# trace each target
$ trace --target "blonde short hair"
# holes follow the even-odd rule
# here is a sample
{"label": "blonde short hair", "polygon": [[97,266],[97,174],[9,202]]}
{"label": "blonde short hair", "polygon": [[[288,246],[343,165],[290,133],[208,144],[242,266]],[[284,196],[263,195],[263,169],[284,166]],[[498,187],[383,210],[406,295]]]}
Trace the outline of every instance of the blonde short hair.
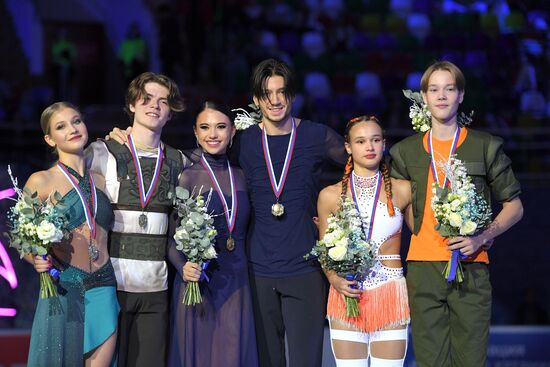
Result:
{"label": "blonde short hair", "polygon": [[454,78],[457,89],[461,92],[465,90],[465,78],[462,72],[456,65],[451,62],[447,61],[437,61],[428,67],[422,76],[420,86],[420,90],[425,93],[427,92],[430,78],[433,73],[438,70],[444,70],[450,72]]}

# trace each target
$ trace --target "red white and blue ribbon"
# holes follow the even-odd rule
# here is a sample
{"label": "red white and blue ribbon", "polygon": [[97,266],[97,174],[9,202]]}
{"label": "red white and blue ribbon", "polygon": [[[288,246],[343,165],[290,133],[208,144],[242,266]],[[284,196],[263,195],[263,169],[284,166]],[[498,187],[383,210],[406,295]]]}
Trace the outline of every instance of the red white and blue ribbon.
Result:
{"label": "red white and blue ribbon", "polygon": [[137,174],[138,183],[138,187],[140,195],[140,199],[141,207],[144,208],[146,207],[158,182],[160,176],[160,172],[164,156],[161,143],[159,142],[158,146],[158,150],[156,159],[156,163],[153,176],[147,192],[145,191],[142,172],[140,163],[137,151],[131,135],[128,135],[128,142],[133,161]]}
{"label": "red white and blue ribbon", "polygon": [[[373,199],[371,214],[369,220],[368,233],[367,231],[366,239],[369,240],[372,238],[372,234],[374,225],[374,221],[376,213],[377,207],[377,203],[380,190],[381,187],[382,177],[379,171],[377,174],[377,182]],[[354,173],[352,173],[350,183],[350,189],[352,196],[354,202],[359,213],[361,212],[358,204],[357,195],[355,189],[355,178]]]}
{"label": "red white and blue ribbon", "polygon": [[91,232],[93,239],[96,235],[96,220],[95,220],[97,212],[97,193],[94,181],[90,171],[88,175],[91,192],[91,202],[89,206],[87,202],[84,194],[80,188],[76,180],[68,171],[64,164],[58,161],[57,166],[69,181],[77,193],[79,197],[83,207],[87,224]]}
{"label": "red white and blue ribbon", "polygon": [[220,185],[211,167],[206,159],[202,153],[201,158],[201,163],[206,170],[210,178],[213,183],[217,193],[222,203],[229,232],[231,234],[234,228],[236,221],[237,208],[238,204],[236,188],[235,182],[232,169],[228,159],[227,163],[229,175],[231,192],[231,208],[229,208],[226,200]]}
{"label": "red white and blue ribbon", "polygon": [[[467,257],[458,250],[453,250],[451,253],[451,262],[449,272],[447,279],[448,282],[452,282],[456,277],[459,260],[463,260]],[[431,168],[434,181],[441,187],[446,187],[448,183],[448,180],[446,176],[443,182],[443,186],[440,185],[436,164],[433,153],[432,130],[430,129],[429,133],[428,146],[431,159]],[[448,160],[454,154],[457,148],[460,135],[461,131],[460,127],[457,127],[450,150],[449,156]]]}
{"label": "red white and blue ribbon", "polygon": [[[431,169],[434,181],[438,186],[442,187],[446,187],[448,182],[446,175],[442,186],[440,184],[436,164],[436,159],[434,158],[433,149],[432,134],[432,130],[430,129],[429,133],[428,146],[429,152],[431,159]],[[456,151],[461,130],[460,127],[457,127],[450,150],[448,161],[451,157]]]}
{"label": "red white and blue ribbon", "polygon": [[262,146],[265,160],[272,189],[278,201],[281,194],[282,193],[292,158],[296,137],[296,126],[294,118],[292,118],[292,126],[290,138],[286,154],[284,163],[279,182],[277,182],[275,175],[273,166],[270,154],[267,133],[264,126],[262,128]]}

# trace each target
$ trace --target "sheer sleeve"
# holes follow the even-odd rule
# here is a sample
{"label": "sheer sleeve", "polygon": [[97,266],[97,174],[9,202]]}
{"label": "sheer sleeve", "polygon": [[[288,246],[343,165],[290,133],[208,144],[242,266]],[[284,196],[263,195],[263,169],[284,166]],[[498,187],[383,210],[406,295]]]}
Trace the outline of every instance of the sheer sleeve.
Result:
{"label": "sheer sleeve", "polygon": [[[212,182],[208,174],[199,162],[184,170],[180,176],[179,186],[184,188],[196,195],[200,192],[204,195],[207,195],[212,186]],[[180,251],[176,249],[176,243],[173,237],[176,228],[179,224],[179,217],[174,209],[169,222],[169,232],[168,259],[172,265],[176,268],[177,272],[182,276],[182,270],[183,266],[187,260],[185,256]],[[227,166],[227,160],[225,156],[218,162],[211,162],[216,175],[220,181],[221,187],[224,193],[230,193],[229,180]],[[191,152],[192,157],[198,157],[200,161],[200,154]],[[217,195],[214,190],[213,195]],[[243,176],[240,173],[239,177]],[[195,160],[194,158],[190,160]]]}
{"label": "sheer sleeve", "polygon": [[182,150],[182,153],[184,157],[184,169],[189,167],[195,164],[200,161],[201,153],[202,152],[200,148],[193,148],[195,149],[190,149]]}
{"label": "sheer sleeve", "polygon": [[175,232],[175,230],[179,223],[178,222],[179,218],[175,209],[171,214],[169,219],[168,236],[168,251],[167,256],[169,261],[175,268],[180,277],[183,277],[183,266],[187,260],[183,253],[176,248],[177,245],[173,237]]}
{"label": "sheer sleeve", "polygon": [[233,139],[233,142],[231,147],[228,151],[229,159],[232,165],[236,166],[240,166],[239,161],[240,148],[241,144],[240,143],[242,135],[242,132],[239,131],[238,130]]}
{"label": "sheer sleeve", "polygon": [[343,168],[346,163],[348,154],[345,150],[343,137],[341,136],[328,126],[327,129],[324,145],[325,143],[325,154],[328,159],[334,164],[338,166]]}
{"label": "sheer sleeve", "polygon": [[105,177],[107,168],[107,164],[109,152],[104,142],[100,141],[97,141],[90,144],[85,150],[85,159],[87,167],[92,171],[104,177]]}

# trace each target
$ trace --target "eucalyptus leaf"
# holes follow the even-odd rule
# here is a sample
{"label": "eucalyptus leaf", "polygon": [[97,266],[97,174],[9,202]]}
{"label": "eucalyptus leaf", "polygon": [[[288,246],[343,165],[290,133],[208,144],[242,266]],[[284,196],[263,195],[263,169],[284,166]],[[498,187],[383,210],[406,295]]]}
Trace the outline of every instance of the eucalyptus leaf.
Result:
{"label": "eucalyptus leaf", "polygon": [[59,203],[63,201],[62,195],[57,191],[55,191],[53,195],[55,200],[56,200],[56,203]]}
{"label": "eucalyptus leaf", "polygon": [[189,198],[190,196],[190,194],[188,190],[180,186],[177,186],[176,189],[176,197],[180,199],[185,200]]}
{"label": "eucalyptus leaf", "polygon": [[24,201],[26,205],[31,206],[32,206],[36,203],[35,202],[31,196],[30,196],[24,195],[26,196],[23,196]]}
{"label": "eucalyptus leaf", "polygon": [[30,207],[26,207],[20,210],[20,212],[21,214],[29,217],[33,215],[34,213],[34,209]]}
{"label": "eucalyptus leaf", "polygon": [[36,254],[42,256],[42,255],[46,255],[47,253],[47,249],[43,247],[39,246],[34,246],[35,248]]}
{"label": "eucalyptus leaf", "polygon": [[200,213],[193,212],[191,213],[190,214],[190,218],[197,226],[201,226],[204,222],[204,218],[203,217]]}

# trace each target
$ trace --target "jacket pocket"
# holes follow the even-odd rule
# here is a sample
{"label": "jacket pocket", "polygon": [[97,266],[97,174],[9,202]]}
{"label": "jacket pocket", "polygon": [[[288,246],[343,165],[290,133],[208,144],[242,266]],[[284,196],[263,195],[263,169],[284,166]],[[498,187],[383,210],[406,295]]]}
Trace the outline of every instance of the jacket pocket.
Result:
{"label": "jacket pocket", "polygon": [[464,162],[464,165],[467,171],[467,174],[472,177],[472,182],[475,186],[477,192],[484,193],[486,185],[486,167],[484,162]]}

